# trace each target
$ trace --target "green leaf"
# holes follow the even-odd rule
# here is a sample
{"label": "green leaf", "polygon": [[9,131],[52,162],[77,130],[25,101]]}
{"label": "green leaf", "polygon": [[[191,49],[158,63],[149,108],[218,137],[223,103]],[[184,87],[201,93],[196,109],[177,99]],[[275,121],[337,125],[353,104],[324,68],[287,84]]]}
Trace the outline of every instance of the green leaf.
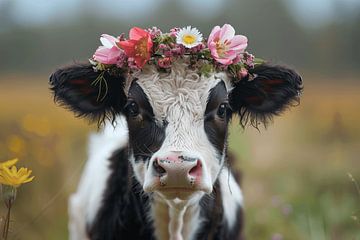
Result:
{"label": "green leaf", "polygon": [[260,65],[265,63],[266,61],[260,58],[254,58],[254,62],[253,60],[254,64],[255,65]]}

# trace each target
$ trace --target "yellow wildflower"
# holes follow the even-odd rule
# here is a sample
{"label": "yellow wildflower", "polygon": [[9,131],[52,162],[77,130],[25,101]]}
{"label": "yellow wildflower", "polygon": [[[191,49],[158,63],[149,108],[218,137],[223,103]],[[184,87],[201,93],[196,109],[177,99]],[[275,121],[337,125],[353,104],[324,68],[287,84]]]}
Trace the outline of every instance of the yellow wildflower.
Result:
{"label": "yellow wildflower", "polygon": [[5,185],[9,185],[14,187],[16,188],[20,186],[21,184],[31,182],[34,178],[34,176],[30,177],[32,171],[22,167],[18,171],[15,165],[10,167],[2,167],[0,170],[0,183]]}
{"label": "yellow wildflower", "polygon": [[11,160],[10,160],[0,163],[0,170],[4,168],[9,168],[14,165],[18,162],[18,159],[16,158]]}

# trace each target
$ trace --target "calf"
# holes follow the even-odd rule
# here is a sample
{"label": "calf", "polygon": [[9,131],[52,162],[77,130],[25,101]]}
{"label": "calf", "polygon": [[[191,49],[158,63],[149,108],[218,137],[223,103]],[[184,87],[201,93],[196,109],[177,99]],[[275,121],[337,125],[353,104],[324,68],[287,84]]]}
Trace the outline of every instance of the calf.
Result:
{"label": "calf", "polygon": [[[69,227],[71,239],[111,240],[116,239],[169,239],[173,240],[192,239],[243,239],[243,198],[241,190],[228,163],[227,148],[228,124],[234,114],[239,115],[241,125],[265,123],[296,101],[301,90],[301,78],[296,72],[285,67],[268,65],[263,63],[249,69],[247,76],[240,80],[235,80],[224,71],[214,71],[209,74],[201,74],[195,69],[190,67],[185,58],[179,58],[172,62],[171,71],[160,71],[156,65],[145,64],[140,71],[116,73],[94,70],[94,64],[78,64],[58,69],[49,79],[56,101],[73,111],[79,116],[99,121],[105,125],[101,132],[90,137],[89,158],[76,193],[71,196],[69,209],[70,219]],[[93,84],[99,79],[100,74],[106,85],[106,89]]]}

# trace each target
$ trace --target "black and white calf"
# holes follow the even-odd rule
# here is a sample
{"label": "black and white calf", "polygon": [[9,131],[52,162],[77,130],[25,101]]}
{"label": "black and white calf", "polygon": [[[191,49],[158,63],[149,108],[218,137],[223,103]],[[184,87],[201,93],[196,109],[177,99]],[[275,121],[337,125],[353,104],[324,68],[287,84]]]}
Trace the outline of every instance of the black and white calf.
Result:
{"label": "black and white calf", "polygon": [[292,70],[279,66],[261,65],[252,70],[253,79],[244,79],[237,81],[220,72],[206,77],[189,68],[187,64],[180,61],[173,64],[171,73],[161,73],[154,66],[148,65],[140,72],[127,76],[117,77],[104,73],[108,88],[105,99],[98,101],[99,88],[92,84],[99,74],[93,71],[92,66],[84,64],[70,66],[57,70],[50,78],[51,87],[57,101],[80,116],[101,121],[108,118],[102,131],[90,137],[89,158],[77,191],[70,199],[70,235],[72,240],[83,239],[111,240],[116,239],[151,239],[166,240],[217,239],[226,240],[243,239],[242,224],[243,198],[241,190],[228,164],[227,149],[228,124],[233,114],[239,114],[242,125],[265,123],[298,99],[302,84],[300,76]]}

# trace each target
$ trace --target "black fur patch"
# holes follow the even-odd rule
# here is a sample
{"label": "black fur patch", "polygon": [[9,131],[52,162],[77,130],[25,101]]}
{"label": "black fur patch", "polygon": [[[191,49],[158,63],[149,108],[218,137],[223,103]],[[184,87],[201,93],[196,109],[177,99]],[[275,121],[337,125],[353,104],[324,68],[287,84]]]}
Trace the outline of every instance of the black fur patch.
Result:
{"label": "black fur patch", "polygon": [[285,67],[279,66],[274,66],[263,64],[249,71],[249,73],[256,77],[253,79],[243,79],[235,83],[235,87],[229,95],[230,104],[233,110],[239,113],[241,126],[245,126],[248,122],[256,128],[260,122],[266,126],[273,116],[280,114],[283,110],[297,102],[299,102],[299,96],[302,91],[302,79],[295,71]]}
{"label": "black fur patch", "polygon": [[227,93],[225,85],[223,81],[221,81],[213,88],[210,91],[206,108],[205,113],[204,124],[205,132],[209,140],[214,146],[217,150],[220,155],[221,155],[224,149],[227,138],[227,133],[228,125],[230,118],[231,114],[230,109],[228,109],[224,118],[219,117],[217,113],[219,108],[221,104],[225,103],[227,107]]}
{"label": "black fur patch", "polygon": [[212,195],[206,195],[201,199],[200,203],[201,209],[200,214],[202,219],[204,219],[201,227],[198,231],[195,239],[200,240],[243,240],[243,220],[242,207],[233,210],[237,212],[236,222],[233,223],[233,227],[230,229],[224,217],[221,193],[220,186],[218,181],[216,181]]}
{"label": "black fur patch", "polygon": [[120,113],[122,110],[126,101],[126,97],[123,90],[125,80],[123,76],[113,76],[106,72],[103,74],[106,83],[102,82],[102,88],[94,84],[94,80],[99,76],[100,72],[95,72],[91,64],[77,64],[59,69],[50,76],[50,88],[53,92],[55,101],[74,112],[79,117],[86,117],[92,121],[103,122],[106,118],[114,120],[116,114]]}
{"label": "black fur patch", "polygon": [[165,138],[165,126],[159,126],[155,121],[153,110],[146,95],[140,86],[135,82],[133,82],[129,90],[129,97],[128,102],[134,102],[138,105],[139,113],[137,116],[132,116],[128,114],[125,109],[125,114],[127,118],[129,133],[129,139],[130,145],[133,151],[136,160],[139,156],[146,157],[151,157],[161,146]]}
{"label": "black fur patch", "polygon": [[132,169],[128,160],[128,149],[126,148],[115,151],[110,159],[112,172],[108,179],[106,191],[103,198],[102,206],[97,214],[96,218],[91,226],[88,226],[88,233],[91,240],[130,240],[134,239],[151,240],[155,240],[153,235],[154,231],[152,223],[147,216],[150,201],[149,196],[142,191],[142,187],[133,176]]}

